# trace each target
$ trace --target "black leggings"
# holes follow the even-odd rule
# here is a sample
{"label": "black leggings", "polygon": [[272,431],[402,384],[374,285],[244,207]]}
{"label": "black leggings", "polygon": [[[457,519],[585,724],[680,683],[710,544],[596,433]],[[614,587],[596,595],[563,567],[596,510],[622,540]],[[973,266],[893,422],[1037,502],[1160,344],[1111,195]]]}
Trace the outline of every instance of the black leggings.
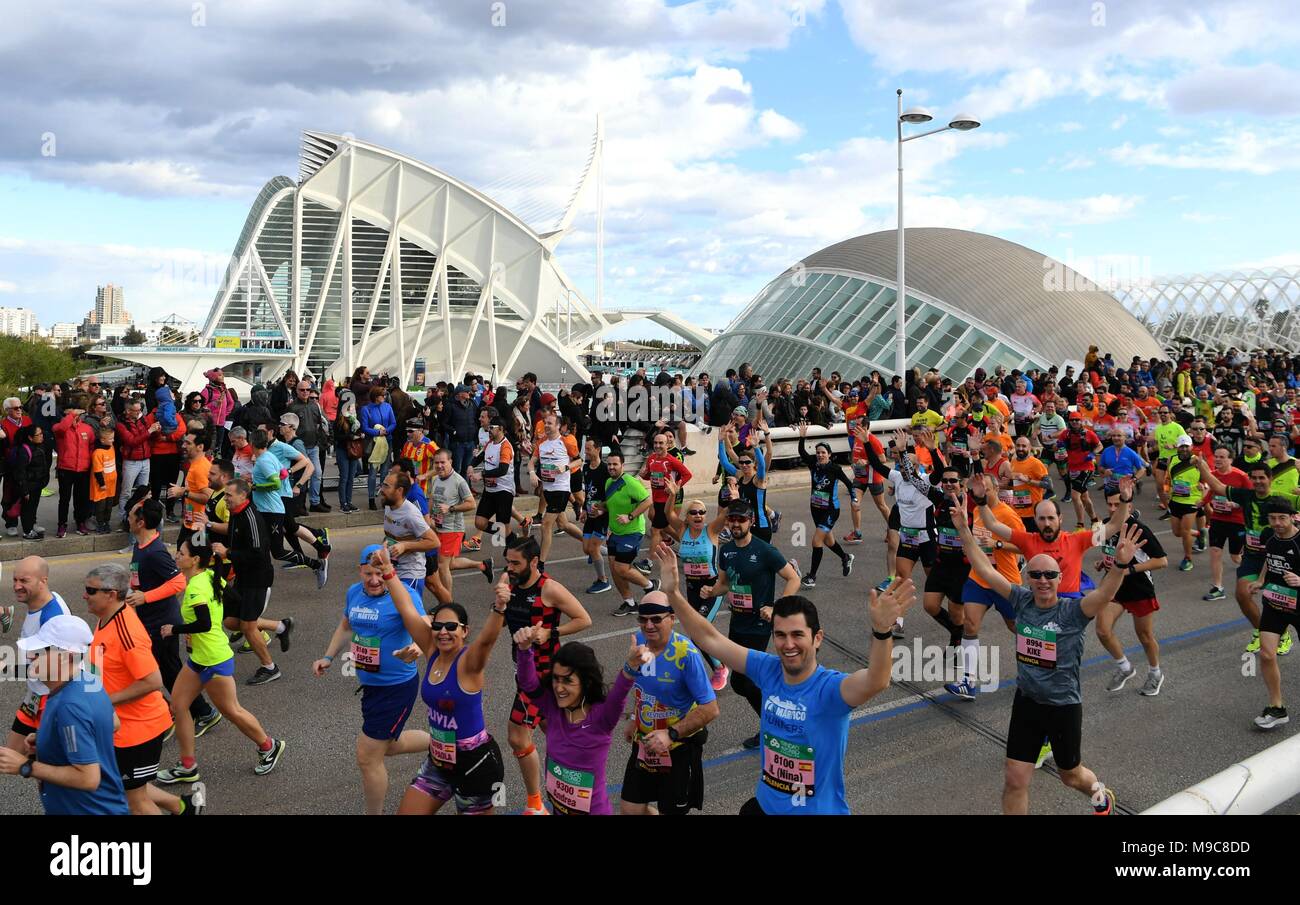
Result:
{"label": "black leggings", "polygon": [[[731,682],[733,690],[742,697],[746,699],[756,714],[761,716],[762,702],[762,694],[760,688],[747,676],[738,672],[732,674]],[[730,640],[752,650],[765,651],[770,639],[770,632],[762,635],[729,634]]]}
{"label": "black leggings", "polygon": [[161,503],[169,514],[175,513],[175,501],[165,498],[166,489],[175,483],[179,477],[180,467],[180,456],[178,452],[173,454],[156,454],[151,457],[150,464],[150,477],[149,484],[152,498]]}
{"label": "black leggings", "polygon": [[91,513],[89,494],[90,472],[75,472],[70,470],[56,469],[59,490],[58,513],[58,525],[64,525],[68,523],[69,504],[72,503],[73,513],[76,523],[80,524],[89,520]]}

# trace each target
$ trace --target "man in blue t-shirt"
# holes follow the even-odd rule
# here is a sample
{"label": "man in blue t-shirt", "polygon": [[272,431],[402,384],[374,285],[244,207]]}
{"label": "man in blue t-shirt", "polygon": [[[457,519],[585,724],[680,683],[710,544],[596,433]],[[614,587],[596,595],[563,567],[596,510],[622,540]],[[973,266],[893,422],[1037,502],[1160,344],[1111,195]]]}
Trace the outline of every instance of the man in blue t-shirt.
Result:
{"label": "man in blue t-shirt", "polygon": [[39,730],[26,739],[23,753],[0,747],[0,772],[39,781],[42,805],[47,815],[127,815],[129,811],[113,744],[115,710],[99,678],[82,669],[82,661],[94,637],[85,621],[73,615],[59,615],[45,622],[35,634],[18,640],[18,648],[29,657],[28,672],[50,688]]}
{"label": "man in blue t-shirt", "polygon": [[655,658],[642,666],[635,683],[632,716],[626,725],[624,736],[632,745],[620,795],[622,815],[642,815],[650,813],[649,804],[656,803],[660,814],[687,814],[691,809],[702,810],[704,794],[703,747],[707,739],[706,726],[719,716],[719,706],[710,680],[711,672],[688,637],[674,631],[675,622],[669,600],[661,590],[646,594],[639,603],[637,620],[641,628],[635,643],[644,644]]}
{"label": "man in blue t-shirt", "polygon": [[845,792],[844,761],[850,714],[889,686],[893,625],[915,601],[915,588],[911,580],[896,580],[886,592],[869,591],[872,638],[869,668],[846,674],[817,664],[817,651],[824,637],[814,603],[799,595],[782,596],[771,605],[775,656],[729,640],[687,602],[679,589],[676,553],[663,543],[652,554],[660,564],[662,589],[668,596],[682,631],[693,639],[701,651],[722,662],[757,686],[761,697],[760,744],[762,759],[756,794],[740,810],[741,815],[774,814],[850,814]]}
{"label": "man in blue t-shirt", "polygon": [[366,814],[381,814],[389,783],[384,757],[426,750],[431,742],[427,731],[403,730],[416,702],[420,681],[416,662],[421,652],[405,628],[386,581],[395,570],[384,544],[372,544],[362,549],[359,563],[360,581],[348,588],[342,616],[324,655],[313,664],[313,672],[320,678],[343,648],[350,648],[350,663],[361,685],[362,730],[357,741],[357,757],[362,776]]}

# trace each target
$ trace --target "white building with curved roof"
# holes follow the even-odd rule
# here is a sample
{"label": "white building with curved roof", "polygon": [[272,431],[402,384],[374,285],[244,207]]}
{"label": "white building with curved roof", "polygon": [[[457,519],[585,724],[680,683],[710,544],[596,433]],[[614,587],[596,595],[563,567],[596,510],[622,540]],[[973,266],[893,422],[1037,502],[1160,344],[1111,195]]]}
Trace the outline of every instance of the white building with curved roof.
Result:
{"label": "white building with curved roof", "polygon": [[[978,369],[1044,367],[1082,360],[1092,343],[1124,362],[1135,356],[1161,355],[1161,348],[1143,325],[1112,296],[1060,262],[1024,246],[986,234],[943,228],[907,228],[907,362],[961,379]],[[896,231],[888,230],[839,242],[808,256],[768,284],[708,349],[694,369],[716,374],[745,360],[766,377],[807,375],[815,367],[857,377],[874,369],[893,374],[896,312]]]}

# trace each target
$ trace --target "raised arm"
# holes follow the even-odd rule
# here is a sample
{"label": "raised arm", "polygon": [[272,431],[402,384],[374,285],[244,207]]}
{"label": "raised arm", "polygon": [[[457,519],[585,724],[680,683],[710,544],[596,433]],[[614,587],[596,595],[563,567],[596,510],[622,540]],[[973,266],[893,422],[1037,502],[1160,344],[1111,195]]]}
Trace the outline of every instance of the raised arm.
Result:
{"label": "raised arm", "polygon": [[[733,671],[744,674],[749,650],[727,638],[715,626],[696,611],[681,593],[676,554],[667,544],[661,543],[649,553],[660,566],[661,590],[668,596],[679,628],[693,640],[699,649],[715,659],[721,661]],[[720,581],[725,581],[725,577],[720,576]]]}
{"label": "raised arm", "polygon": [[1121,584],[1129,566],[1133,564],[1138,549],[1146,543],[1142,538],[1142,531],[1138,526],[1125,524],[1119,534],[1119,539],[1114,557],[1115,563],[1106,573],[1097,587],[1082,598],[1080,605],[1083,612],[1089,619],[1094,618],[1105,605],[1113,599]]}
{"label": "raised arm", "polygon": [[855,708],[863,705],[889,686],[892,662],[892,629],[897,619],[905,614],[916,600],[915,588],[912,579],[896,579],[884,593],[878,593],[874,588],[868,592],[870,620],[873,632],[868,667],[854,672],[843,680],[840,687],[841,698],[848,707]]}
{"label": "raised arm", "polygon": [[506,608],[510,598],[510,589],[507,575],[503,569],[501,577],[494,589],[495,595],[484,625],[475,639],[469,646],[462,658],[462,672],[470,674],[481,674],[485,669],[493,647],[498,639],[505,622]]}
{"label": "raised arm", "polygon": [[[990,589],[1005,599],[1009,599],[1013,585],[995,567],[981,548],[964,517],[952,520],[962,542],[963,551],[971,565],[971,571],[988,584]],[[985,504],[981,506],[981,518],[984,525],[992,530],[998,527],[1005,529],[1009,540],[1010,533]],[[964,492],[951,496],[961,511],[965,511],[968,495]]]}

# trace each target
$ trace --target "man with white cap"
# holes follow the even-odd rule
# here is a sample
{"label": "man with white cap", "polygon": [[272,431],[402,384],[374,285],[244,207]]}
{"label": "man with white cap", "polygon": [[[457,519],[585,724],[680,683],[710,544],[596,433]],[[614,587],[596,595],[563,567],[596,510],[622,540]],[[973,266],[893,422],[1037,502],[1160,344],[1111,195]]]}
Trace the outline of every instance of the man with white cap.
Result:
{"label": "man with white cap", "polygon": [[99,679],[83,668],[83,659],[94,636],[85,621],[73,615],[59,615],[43,623],[35,634],[18,640],[18,647],[28,658],[28,672],[50,688],[39,731],[26,737],[22,753],[8,748],[0,749],[0,773],[39,780],[42,804],[47,815],[125,815],[129,813],[113,746],[115,716],[111,702]]}

